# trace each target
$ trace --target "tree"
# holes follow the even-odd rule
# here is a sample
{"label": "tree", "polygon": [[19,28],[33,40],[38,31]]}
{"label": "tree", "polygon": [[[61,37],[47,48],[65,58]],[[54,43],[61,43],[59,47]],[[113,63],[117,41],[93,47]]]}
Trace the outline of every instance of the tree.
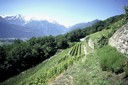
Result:
{"label": "tree", "polygon": [[128,20],[128,6],[125,6],[125,18],[127,22]]}
{"label": "tree", "polygon": [[69,46],[67,40],[65,39],[61,39],[61,40],[57,42],[57,47],[60,49],[64,49],[68,47]]}
{"label": "tree", "polygon": [[19,44],[23,42],[23,41],[19,39],[15,39],[17,40],[14,40],[14,44]]}
{"label": "tree", "polygon": [[0,63],[3,63],[5,59],[6,55],[6,52],[4,48],[0,46]]}

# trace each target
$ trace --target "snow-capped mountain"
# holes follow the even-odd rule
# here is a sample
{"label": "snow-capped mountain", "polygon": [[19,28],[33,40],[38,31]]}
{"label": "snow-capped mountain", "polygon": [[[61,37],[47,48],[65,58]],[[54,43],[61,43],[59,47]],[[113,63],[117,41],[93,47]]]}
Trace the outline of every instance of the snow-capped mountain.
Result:
{"label": "snow-capped mountain", "polygon": [[[0,33],[2,29],[3,30],[8,33],[4,33],[4,31],[1,32],[3,32],[4,36],[1,35],[3,34],[0,34],[0,38],[1,37],[7,36],[5,37],[16,38],[27,38],[36,37],[50,35],[55,35],[62,34],[66,33],[66,29],[68,29],[66,27],[57,23],[57,22],[44,19],[37,20],[32,18],[33,19],[26,20],[24,16],[18,15],[14,16],[9,16],[3,17],[5,18],[0,17]],[[3,22],[4,26],[2,24]],[[20,33],[21,31],[23,33]],[[20,37],[19,35],[20,34]]]}
{"label": "snow-capped mountain", "polygon": [[79,28],[84,28],[92,25],[98,21],[99,20],[95,20],[91,22],[85,23],[80,23],[73,26],[69,28],[69,29],[53,20],[49,19],[39,18],[39,19],[31,17],[28,18],[30,19],[26,18],[26,16],[17,15],[15,16],[10,16],[0,17],[0,38],[25,38],[38,37],[43,36],[54,35],[63,34],[72,30]]}
{"label": "snow-capped mountain", "polygon": [[11,24],[3,18],[1,16],[0,18],[0,38],[24,38],[28,37],[26,38],[31,37],[33,36],[27,34],[29,33],[22,30],[23,28],[23,27],[16,25]]}
{"label": "snow-capped mountain", "polygon": [[25,20],[24,17],[19,14],[20,15],[12,16],[7,16],[3,18],[11,24],[18,25],[24,25],[25,24]]}
{"label": "snow-capped mountain", "polygon": [[64,26],[57,23],[46,21],[48,20],[39,20],[41,21],[36,20],[32,20],[28,22],[24,25],[24,26],[28,28],[32,28],[30,29],[36,32],[38,32],[38,34],[42,34],[42,33],[46,35],[56,35],[65,33],[67,28]]}

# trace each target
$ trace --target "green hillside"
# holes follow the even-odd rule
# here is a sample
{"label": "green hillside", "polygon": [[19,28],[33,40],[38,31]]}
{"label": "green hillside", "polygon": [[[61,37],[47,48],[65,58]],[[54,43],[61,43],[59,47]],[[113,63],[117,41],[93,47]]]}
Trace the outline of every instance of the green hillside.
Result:
{"label": "green hillside", "polygon": [[[126,62],[124,61],[128,61],[128,59],[114,48],[108,45],[108,41],[109,39],[114,33],[117,30],[122,26],[127,23],[127,19],[125,15],[118,15],[120,16],[116,16],[106,19],[108,20],[101,21],[90,27],[86,28],[82,30],[79,29],[71,32],[64,35],[60,35],[55,37],[51,36],[42,38],[33,38],[26,42],[22,42],[18,41],[14,44],[8,46],[5,48],[9,48],[13,47],[13,50],[9,50],[9,54],[10,53],[14,54],[12,55],[14,59],[12,59],[11,64],[9,61],[7,64],[4,62],[3,66],[11,67],[16,64],[19,64],[19,61],[22,61],[20,66],[14,68],[17,73],[17,71],[22,72],[13,77],[8,79],[1,83],[1,85],[128,85],[127,79],[128,75],[128,65],[124,63]],[[85,36],[84,41],[80,41],[80,38],[84,38]],[[0,54],[5,55],[3,50]],[[92,46],[94,45],[94,47],[89,46],[91,42]],[[6,49],[2,47],[0,50]],[[10,58],[6,58],[8,59],[7,61],[11,60]],[[7,72],[13,71],[9,69]],[[38,64],[38,63],[42,61],[42,63]],[[28,52],[31,51],[31,53]],[[21,60],[24,59],[24,61]],[[6,68],[3,69],[6,70]],[[8,53],[7,56],[9,55]],[[19,67],[22,66],[24,67]],[[29,70],[24,70],[27,69]]]}
{"label": "green hillside", "polygon": [[28,70],[24,72],[23,72],[17,76],[14,77],[10,79],[3,83],[3,85],[23,85],[21,84],[25,85],[29,84],[30,85],[32,84],[37,85],[43,84],[44,85],[48,83],[49,79],[56,77],[58,75],[64,71],[68,68],[68,66],[72,65],[76,60],[77,62],[80,58],[84,57],[83,46],[82,42],[78,43],[74,46],[71,48],[65,50],[57,54],[51,58],[43,62],[35,67]]}
{"label": "green hillside", "polygon": [[[16,76],[5,81],[2,85],[111,85],[115,84],[118,85],[122,84],[122,79],[121,81],[120,77],[118,78],[117,75],[111,72],[103,71],[102,70],[100,63],[100,56],[104,55],[102,54],[98,55],[100,51],[99,50],[102,49],[102,51],[106,49],[107,48],[102,47],[99,49],[99,46],[104,45],[104,43],[97,42],[104,37],[104,36],[108,38],[110,37],[106,35],[112,34],[113,31],[110,30],[115,30],[117,29],[113,29],[112,26],[117,26],[116,24],[120,23],[123,21],[121,20],[112,25],[109,29],[104,29],[104,30],[90,35],[90,39],[94,40],[94,41],[99,44],[94,45],[96,46],[95,50],[91,49],[88,45],[87,40],[84,40],[86,41],[76,43],[73,47],[66,49],[61,52],[57,53],[57,54],[49,59],[48,59],[35,67],[23,72]],[[85,48],[87,50],[88,54],[88,55],[84,53]],[[114,51],[117,53],[113,53],[113,57],[115,55],[118,55],[118,52]],[[117,28],[121,26],[123,24],[120,24]],[[107,55],[111,55],[111,53],[107,53]],[[116,81],[117,77],[119,80],[120,81]],[[110,48],[109,50],[114,48],[108,47]]]}
{"label": "green hillside", "polygon": [[[87,49],[89,54],[82,58],[74,64],[67,69],[66,71],[56,78],[51,80],[49,84],[50,85],[127,85],[128,83],[126,79],[125,81],[125,76],[127,75],[127,71],[128,69],[126,67],[125,74],[124,73],[124,72],[119,73],[125,68],[121,65],[124,65],[125,64],[125,60],[128,60],[124,55],[119,52],[114,48],[110,46],[107,45],[108,39],[113,35],[114,31],[115,31],[124,24],[123,21],[124,20],[119,20],[119,21],[115,23],[110,25],[109,28],[103,30],[99,32],[94,33],[90,35],[89,34],[89,38],[93,40],[95,44],[95,50],[87,47],[89,47],[87,43],[86,44]],[[86,42],[85,40],[84,42]]]}
{"label": "green hillside", "polygon": [[[111,72],[103,71],[102,70],[100,66],[99,59],[100,56],[97,54],[97,50],[93,51],[90,52],[93,52],[87,55],[87,56],[82,58],[74,64],[71,66],[69,66],[69,68],[59,76],[56,78],[51,80],[48,85],[127,85],[128,83],[124,84],[124,82],[121,78],[121,77]],[[123,76],[122,74],[121,76]],[[117,80],[118,78],[118,82]]]}

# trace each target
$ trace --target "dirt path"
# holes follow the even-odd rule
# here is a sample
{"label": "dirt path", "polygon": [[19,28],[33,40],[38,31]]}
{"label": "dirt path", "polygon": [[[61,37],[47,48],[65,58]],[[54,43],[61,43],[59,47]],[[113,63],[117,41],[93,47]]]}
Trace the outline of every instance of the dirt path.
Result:
{"label": "dirt path", "polygon": [[61,74],[54,79],[49,82],[48,85],[61,85],[59,84],[64,85],[73,85],[73,77],[69,75],[66,75],[66,77],[63,73]]}
{"label": "dirt path", "polygon": [[48,84],[49,85],[54,85],[55,81],[56,81],[61,77],[63,76],[63,73],[62,73],[54,79],[51,79]]}
{"label": "dirt path", "polygon": [[88,54],[87,51],[88,53],[87,49],[88,48],[84,46],[84,53],[85,55],[82,59],[82,63],[84,63],[86,59],[86,55]]}
{"label": "dirt path", "polygon": [[[66,74],[65,76],[65,72],[61,74],[55,78],[49,81],[48,85],[61,85],[59,84],[64,85],[75,85],[73,84],[74,82],[73,83],[74,79],[70,74]],[[84,53],[86,55],[87,55],[87,51],[88,52],[86,47],[83,47]],[[82,63],[85,63],[86,57],[85,55],[81,60]],[[79,70],[77,67],[75,71],[78,70]],[[69,68],[70,68],[70,67],[69,66]]]}

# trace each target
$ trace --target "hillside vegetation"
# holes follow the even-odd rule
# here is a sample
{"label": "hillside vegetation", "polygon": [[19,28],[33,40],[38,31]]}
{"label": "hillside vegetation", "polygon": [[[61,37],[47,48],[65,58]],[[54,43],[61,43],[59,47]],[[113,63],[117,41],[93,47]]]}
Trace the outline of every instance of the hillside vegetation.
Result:
{"label": "hillside vegetation", "polygon": [[[94,33],[85,38],[87,40],[85,42],[90,39],[92,40],[95,45],[95,47],[94,45],[95,50],[88,48],[88,43],[86,43],[85,48],[86,46],[86,50],[88,50],[88,55],[86,55],[86,57],[81,59],[71,66],[63,73],[59,76],[54,79],[51,80],[49,84],[50,85],[128,85],[127,79],[124,79],[127,77],[128,69],[128,68],[125,62],[128,60],[124,55],[119,52],[114,48],[110,46],[106,45],[108,44],[108,39],[112,36],[115,31],[126,23],[124,19],[122,19],[110,25],[105,29],[101,31]],[[89,39],[88,38],[89,36]]]}
{"label": "hillside vegetation", "polygon": [[106,28],[111,24],[116,22],[116,21],[120,20],[125,16],[123,15],[118,15],[120,16],[115,16],[107,19],[107,20],[97,22],[97,23],[90,27],[88,27],[84,29],[79,29],[75,30],[63,35],[53,36],[49,36],[36,38],[32,38],[29,40],[25,42],[24,42],[20,40],[16,40],[13,44],[9,45],[4,45],[0,46],[0,76],[0,81],[3,81],[18,74],[23,71],[28,69],[44,61],[52,56],[56,53],[62,50],[73,46],[74,44],[75,46],[75,42],[79,42],[80,38],[82,38],[90,34],[94,33],[98,31],[100,31]]}
{"label": "hillside vegetation", "polygon": [[[9,79],[0,84],[5,85],[45,85],[49,84],[58,85],[82,85],[86,84],[93,85],[114,85],[112,84],[121,85],[126,85],[128,84],[125,80],[127,77],[128,73],[128,69],[127,64],[125,64],[126,59],[123,54],[120,53],[115,49],[107,45],[108,44],[108,40],[113,34],[116,30],[122,26],[127,22],[127,18],[126,14],[122,15],[116,16],[106,19],[108,20],[102,21],[101,21],[90,27],[88,27],[84,29],[78,29],[64,35],[60,35],[55,37],[53,36],[49,36],[41,38],[33,38],[27,41],[28,42],[23,42],[18,40],[13,43],[14,44],[8,45],[0,46],[0,61],[2,61],[0,66],[0,72],[1,78],[0,76],[1,81],[2,81],[10,77],[13,77]],[[85,41],[81,42],[79,40],[87,35],[92,40],[94,44],[94,49],[93,49],[88,45],[89,41],[86,36]],[[123,75],[121,74],[121,77],[117,77],[119,76],[115,74],[117,74],[124,73],[122,72],[126,73]],[[68,79],[66,77],[66,80],[70,80],[72,81],[65,81],[65,76],[68,76]],[[19,75],[15,76],[13,76],[17,74],[20,73]],[[116,81],[116,79],[119,79],[119,81]]]}
{"label": "hillside vegetation", "polygon": [[81,43],[80,43],[76,44],[76,45],[69,49],[67,49],[57,54],[51,58],[47,60],[44,62],[43,62],[37,66],[24,72],[23,72],[19,75],[15,77],[10,79],[3,83],[3,85],[13,85],[11,84],[16,85],[23,85],[21,84],[26,85],[26,84],[33,85],[31,84],[35,85],[38,85],[43,84],[43,85],[47,84],[48,80],[55,77],[61,73],[68,68],[68,66],[72,65],[75,61],[77,61],[82,57],[84,57],[83,46],[82,46],[83,44]]}
{"label": "hillside vegetation", "polygon": [[64,72],[57,77],[51,80],[48,85],[127,85],[128,83],[124,83],[124,82],[120,77],[120,76],[113,73],[112,72],[102,71],[102,68],[100,66],[100,58],[99,60],[100,56],[96,53],[98,52],[97,50],[93,51],[95,50],[90,50],[90,52],[87,56],[82,58],[71,66],[69,66],[69,68]]}

